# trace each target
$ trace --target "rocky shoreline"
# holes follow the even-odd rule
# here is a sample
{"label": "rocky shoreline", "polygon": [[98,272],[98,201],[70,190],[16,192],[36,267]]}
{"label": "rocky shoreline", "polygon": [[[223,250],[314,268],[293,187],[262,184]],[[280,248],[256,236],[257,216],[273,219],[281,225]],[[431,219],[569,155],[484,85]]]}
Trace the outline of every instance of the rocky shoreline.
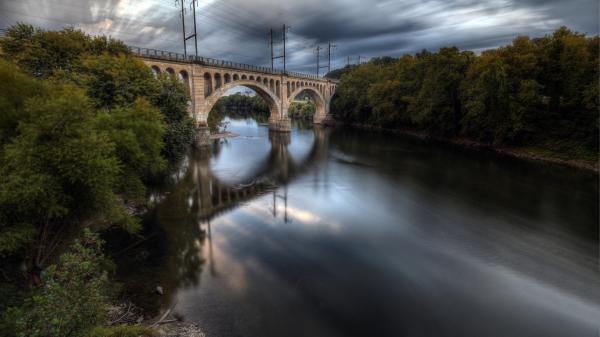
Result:
{"label": "rocky shoreline", "polygon": [[154,333],[152,336],[161,337],[206,337],[206,335],[198,325],[194,323],[185,321],[176,315],[172,314],[171,308],[159,316],[151,318],[146,317],[143,309],[128,301],[114,306],[110,307],[108,311],[108,319],[106,323],[107,326],[126,325],[141,325],[152,329]]}

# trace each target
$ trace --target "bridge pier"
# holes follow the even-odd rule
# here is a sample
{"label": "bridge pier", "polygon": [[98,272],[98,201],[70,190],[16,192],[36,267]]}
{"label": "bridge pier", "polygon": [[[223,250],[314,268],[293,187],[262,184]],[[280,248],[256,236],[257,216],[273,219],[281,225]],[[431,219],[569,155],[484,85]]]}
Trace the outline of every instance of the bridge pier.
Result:
{"label": "bridge pier", "polygon": [[210,141],[210,128],[207,126],[203,126],[201,125],[197,127],[196,133],[194,141],[194,146],[198,148],[210,146],[211,142]]}
{"label": "bridge pier", "polygon": [[288,117],[285,118],[272,120],[269,121],[269,129],[270,131],[283,132],[291,132],[291,119]]}

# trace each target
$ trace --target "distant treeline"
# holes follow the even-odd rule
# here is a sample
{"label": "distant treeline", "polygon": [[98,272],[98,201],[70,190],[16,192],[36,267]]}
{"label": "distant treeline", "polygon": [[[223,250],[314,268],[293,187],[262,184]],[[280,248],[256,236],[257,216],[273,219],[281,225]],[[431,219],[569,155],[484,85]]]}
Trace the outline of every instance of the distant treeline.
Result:
{"label": "distant treeline", "polygon": [[453,138],[463,138],[494,145],[535,146],[579,157],[597,153],[599,140],[599,36],[589,37],[562,27],[551,35],[540,38],[518,37],[509,45],[475,55],[472,51],[460,51],[456,48],[443,48],[434,53],[425,50],[415,55],[406,55],[399,58],[384,57],[375,59],[364,65],[347,67],[333,75],[343,74],[332,105],[332,110],[338,120],[361,125],[411,130],[434,136]]}

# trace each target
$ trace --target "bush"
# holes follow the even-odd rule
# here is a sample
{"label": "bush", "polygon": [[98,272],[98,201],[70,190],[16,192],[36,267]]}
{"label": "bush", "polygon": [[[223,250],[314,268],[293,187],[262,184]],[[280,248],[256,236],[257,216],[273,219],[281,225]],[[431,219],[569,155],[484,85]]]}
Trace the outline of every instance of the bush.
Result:
{"label": "bush", "polygon": [[106,272],[101,269],[105,264],[105,258],[101,252],[102,242],[97,235],[86,230],[83,239],[75,243],[68,252],[62,255],[58,263],[47,268],[42,275],[44,286],[40,289],[35,290],[20,309],[13,309],[12,314],[16,319],[15,325],[17,337],[74,337],[84,336],[92,332],[96,326],[104,323],[110,294],[109,285]]}

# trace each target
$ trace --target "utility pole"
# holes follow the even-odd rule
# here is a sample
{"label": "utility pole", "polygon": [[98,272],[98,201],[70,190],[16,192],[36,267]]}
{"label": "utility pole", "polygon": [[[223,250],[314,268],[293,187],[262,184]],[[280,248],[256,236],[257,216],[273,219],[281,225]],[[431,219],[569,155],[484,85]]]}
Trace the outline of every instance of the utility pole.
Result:
{"label": "utility pole", "polygon": [[286,37],[287,29],[286,31],[286,26],[284,23],[283,28],[283,54],[284,68],[284,72],[286,72]]}
{"label": "utility pole", "polygon": [[323,66],[320,65],[320,59],[321,53],[319,52],[323,49],[319,44],[316,48],[317,58],[317,76],[320,76],[320,73],[322,68],[326,68],[328,67],[327,65]]}
{"label": "utility pole", "polygon": [[286,70],[286,38],[287,28],[289,28],[284,23],[283,28],[283,36],[282,40],[283,44],[283,54],[278,56],[274,56],[274,46],[273,31],[274,30],[270,29],[270,36],[271,56],[271,68],[273,71],[274,67],[274,60],[277,59],[283,58],[283,67],[284,73]]}
{"label": "utility pole", "polygon": [[197,37],[196,18],[196,4],[197,0],[192,0],[193,12],[194,33],[193,36],[194,36],[195,46],[195,55],[197,58],[198,54],[198,48]]}
{"label": "utility pole", "polygon": [[273,29],[270,29],[270,39],[271,57],[271,70],[274,70],[274,58],[273,41]]}
{"label": "utility pole", "polygon": [[331,49],[337,47],[337,46],[331,43],[329,43],[328,46],[328,74],[331,70]]}
{"label": "utility pole", "polygon": [[182,32],[184,51],[184,57],[187,58],[186,38],[185,23],[185,19],[184,0],[177,0],[181,2],[181,10],[182,28]]}
{"label": "utility pole", "polygon": [[316,72],[318,78],[320,75],[320,53],[321,47],[319,45],[316,47],[317,59],[317,63]]}
{"label": "utility pole", "polygon": [[185,21],[185,0],[176,0],[176,3],[180,1],[181,7],[182,31],[183,39],[184,53],[184,57],[187,58],[187,41],[192,38],[194,38],[195,44],[195,55],[197,58],[198,54],[197,31],[196,20],[196,0],[192,0],[191,4],[193,17],[193,25],[194,31],[192,35],[186,36]]}

